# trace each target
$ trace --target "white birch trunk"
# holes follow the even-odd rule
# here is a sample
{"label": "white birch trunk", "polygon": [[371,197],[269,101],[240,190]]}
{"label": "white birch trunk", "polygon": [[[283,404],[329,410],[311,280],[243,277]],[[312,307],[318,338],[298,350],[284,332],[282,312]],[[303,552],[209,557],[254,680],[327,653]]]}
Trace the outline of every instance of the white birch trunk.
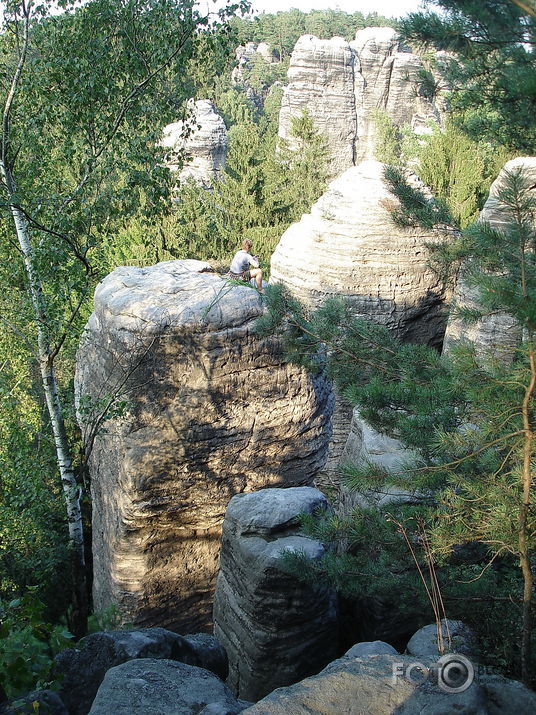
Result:
{"label": "white birch trunk", "polygon": [[[46,329],[46,314],[41,283],[33,265],[33,251],[30,240],[28,223],[23,213],[13,204],[16,191],[16,186],[11,173],[4,163],[0,161],[0,171],[8,192],[16,233],[23,256],[38,333],[38,350],[40,371],[47,407],[53,432],[57,458],[67,510],[69,535],[76,562],[76,571],[79,577],[84,571],[85,564],[83,526],[80,502],[80,493],[73,469],[68,440],[54,372],[52,353]],[[76,583],[74,589],[79,589]]]}

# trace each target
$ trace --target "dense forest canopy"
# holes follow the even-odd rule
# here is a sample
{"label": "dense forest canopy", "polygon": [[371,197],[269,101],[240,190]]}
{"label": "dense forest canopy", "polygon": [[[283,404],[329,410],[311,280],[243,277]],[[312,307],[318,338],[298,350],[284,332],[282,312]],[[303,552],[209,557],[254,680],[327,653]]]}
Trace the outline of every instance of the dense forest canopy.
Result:
{"label": "dense forest canopy", "polygon": [[[52,3],[3,2],[4,22],[0,37],[2,114],[0,211],[0,605],[3,633],[31,655],[15,664],[0,646],[0,673],[10,673],[10,696],[30,688],[43,673],[34,671],[31,654],[43,651],[43,622],[80,626],[80,600],[89,590],[80,578],[80,568],[90,577],[89,550],[81,531],[91,528],[87,458],[74,415],[73,377],[76,346],[91,309],[95,284],[119,264],[145,265],[174,258],[200,258],[224,267],[243,236],[255,241],[265,269],[283,231],[309,209],[326,187],[329,146],[306,112],[292,127],[303,149],[297,154],[277,140],[278,117],[289,58],[296,41],[303,34],[351,39],[365,26],[392,26],[430,58],[430,69],[421,82],[433,91],[449,91],[451,112],[448,122],[416,143],[408,130],[378,113],[376,157],[389,163],[414,165],[462,229],[477,218],[492,181],[507,158],[536,150],[535,119],[534,15],[510,0],[487,2],[443,0],[444,17],[420,13],[400,22],[373,14],[333,10],[241,16],[248,3],[229,4],[219,17],[204,17],[191,0],[91,0],[84,4],[61,2],[62,14],[52,13]],[[164,125],[185,117],[188,98],[212,100],[224,118],[230,136],[225,172],[210,192],[191,182],[179,187],[167,168],[159,141]],[[244,67],[241,84],[232,80],[238,44],[268,42],[278,60],[269,64],[256,57]],[[79,558],[73,585],[64,577],[75,544]],[[441,69],[434,61],[432,48],[451,52]],[[78,519],[79,532],[73,536],[72,525]],[[504,656],[509,668],[515,656]]]}

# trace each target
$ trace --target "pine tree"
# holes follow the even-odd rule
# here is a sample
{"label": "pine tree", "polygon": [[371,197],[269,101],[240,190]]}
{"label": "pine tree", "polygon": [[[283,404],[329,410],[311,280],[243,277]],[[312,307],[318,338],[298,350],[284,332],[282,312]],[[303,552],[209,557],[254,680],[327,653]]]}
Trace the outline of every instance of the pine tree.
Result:
{"label": "pine tree", "polygon": [[450,91],[450,102],[460,124],[470,135],[478,139],[485,138],[496,144],[511,147],[532,155],[536,149],[536,61],[535,48],[536,16],[530,3],[507,0],[433,0],[444,11],[441,16],[431,13],[413,13],[401,21],[400,32],[409,43],[447,51],[439,60],[438,67]]}
{"label": "pine tree", "polygon": [[[531,676],[532,561],[536,544],[536,516],[531,502],[536,456],[536,229],[536,199],[520,173],[512,173],[497,198],[501,204],[506,227],[498,231],[483,223],[474,224],[445,252],[449,258],[464,259],[465,280],[479,290],[482,310],[464,315],[467,320],[480,318],[483,313],[500,310],[514,316],[523,329],[525,339],[508,361],[490,359],[484,366],[473,346],[461,346],[445,357],[427,347],[398,343],[385,328],[354,317],[351,304],[332,299],[310,315],[278,285],[268,291],[268,313],[259,320],[259,331],[264,335],[282,329],[288,355],[294,360],[316,371],[325,367],[345,397],[358,406],[364,419],[378,430],[396,437],[420,455],[419,463],[403,467],[398,474],[385,474],[376,468],[351,471],[349,482],[355,488],[384,490],[386,482],[411,491],[421,503],[420,519],[426,518],[427,531],[436,555],[446,559],[463,544],[480,543],[490,564],[504,556],[517,560],[523,580],[521,643],[521,674],[527,684]],[[403,225],[443,223],[448,217],[443,208],[405,184],[402,173],[392,170],[386,173],[404,206],[395,219]],[[328,557],[326,574],[337,573],[351,582],[356,565],[350,560],[331,567],[332,555]],[[360,530],[359,523],[342,528]],[[362,513],[355,516],[358,522],[367,516]]]}

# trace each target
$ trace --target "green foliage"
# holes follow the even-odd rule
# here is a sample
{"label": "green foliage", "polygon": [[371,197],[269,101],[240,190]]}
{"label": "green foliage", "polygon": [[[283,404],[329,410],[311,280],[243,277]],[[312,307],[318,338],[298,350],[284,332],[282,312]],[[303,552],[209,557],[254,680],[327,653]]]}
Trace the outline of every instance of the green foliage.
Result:
{"label": "green foliage", "polygon": [[431,13],[412,13],[400,23],[401,34],[411,44],[421,44],[451,53],[441,57],[438,68],[450,93],[450,102],[457,120],[464,131],[477,140],[484,138],[493,143],[534,155],[536,146],[536,68],[534,51],[536,19],[510,0],[494,0],[484,3],[479,0],[437,0],[436,4],[444,11],[441,16]]}
{"label": "green foliage", "polygon": [[455,222],[446,204],[440,200],[426,194],[422,188],[411,183],[406,177],[406,172],[402,169],[392,166],[387,166],[384,173],[384,177],[391,191],[400,200],[400,207],[393,207],[391,214],[392,220],[399,226],[404,228],[422,226],[431,230],[441,224],[455,225]]}
{"label": "green foliage", "polygon": [[[306,520],[306,527],[339,547],[313,568],[315,578],[326,578],[348,593],[395,593],[407,574],[408,557],[400,553],[402,541],[393,535],[392,525],[414,519],[424,519],[434,558],[440,563],[445,591],[451,598],[482,598],[482,593],[458,588],[462,572],[476,578],[495,562],[505,564],[506,576],[496,583],[519,602],[522,579],[512,573],[512,564],[532,559],[536,545],[536,513],[526,503],[527,477],[535,459],[533,443],[536,371],[534,345],[536,326],[536,201],[519,170],[506,175],[497,199],[504,221],[500,230],[483,223],[473,225],[459,238],[458,257],[464,260],[464,281],[479,293],[479,307],[463,317],[474,320],[501,310],[515,317],[524,332],[525,342],[505,358],[481,358],[473,345],[460,344],[445,357],[425,346],[400,344],[381,326],[355,318],[351,302],[331,299],[309,314],[282,286],[271,287],[266,296],[267,312],[256,324],[261,335],[282,331],[289,358],[313,370],[325,368],[347,400],[359,406],[361,416],[376,429],[398,439],[417,453],[419,458],[388,473],[371,464],[358,469],[348,468],[346,479],[350,487],[382,493],[389,484],[409,491],[419,504],[416,517],[415,507],[398,507],[394,518],[378,512],[373,516],[359,509],[347,523],[338,518],[315,524]],[[422,217],[428,226],[446,218],[441,209],[405,182],[402,172],[391,167],[388,175],[409,216]],[[519,660],[519,633],[517,643],[507,640],[508,668],[515,668]],[[496,628],[487,621],[481,627],[490,642],[500,640]],[[480,551],[476,562],[463,553],[477,543]],[[510,614],[508,637],[512,638],[512,628],[521,621]],[[422,541],[418,530],[408,541],[417,545]],[[523,636],[530,640],[530,627],[524,619]],[[307,566],[302,561],[295,566],[303,574]],[[528,656],[522,655],[524,675]]]}
{"label": "green foliage", "polygon": [[35,597],[34,589],[30,589],[23,597],[7,602],[0,601],[0,679],[8,697],[14,699],[23,695],[34,689],[52,687],[56,685],[51,672],[54,656],[60,651],[71,645],[72,635],[61,625],[54,626],[44,621],[44,605]]}
{"label": "green foliage", "polygon": [[360,12],[348,13],[338,10],[313,10],[307,14],[294,8],[288,11],[274,13],[265,13],[251,17],[235,18],[231,21],[232,30],[240,43],[244,44],[249,41],[268,43],[274,49],[282,59],[290,55],[299,37],[306,34],[313,34],[321,38],[329,38],[340,35],[349,41],[354,39],[357,30],[369,26],[386,26],[397,27],[397,20],[372,13],[365,15]]}

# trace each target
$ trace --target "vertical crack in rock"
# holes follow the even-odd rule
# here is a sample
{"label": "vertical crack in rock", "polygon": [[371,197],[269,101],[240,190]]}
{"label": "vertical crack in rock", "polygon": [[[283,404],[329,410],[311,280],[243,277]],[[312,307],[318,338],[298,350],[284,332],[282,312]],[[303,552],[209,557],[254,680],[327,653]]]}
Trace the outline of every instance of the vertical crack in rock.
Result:
{"label": "vertical crack in rock", "polygon": [[292,54],[288,74],[289,83],[283,95],[279,123],[279,136],[287,141],[292,148],[298,148],[296,140],[291,136],[292,119],[299,116],[306,108],[315,126],[327,138],[330,154],[330,171],[333,178],[361,160],[374,157],[374,110],[384,109],[396,125],[409,124],[416,133],[429,132],[428,122],[441,123],[441,114],[433,101],[417,95],[418,71],[424,66],[421,58],[401,46],[395,29],[383,27],[370,27],[357,32],[355,40],[349,43],[339,37],[323,40],[308,34],[299,38]]}

